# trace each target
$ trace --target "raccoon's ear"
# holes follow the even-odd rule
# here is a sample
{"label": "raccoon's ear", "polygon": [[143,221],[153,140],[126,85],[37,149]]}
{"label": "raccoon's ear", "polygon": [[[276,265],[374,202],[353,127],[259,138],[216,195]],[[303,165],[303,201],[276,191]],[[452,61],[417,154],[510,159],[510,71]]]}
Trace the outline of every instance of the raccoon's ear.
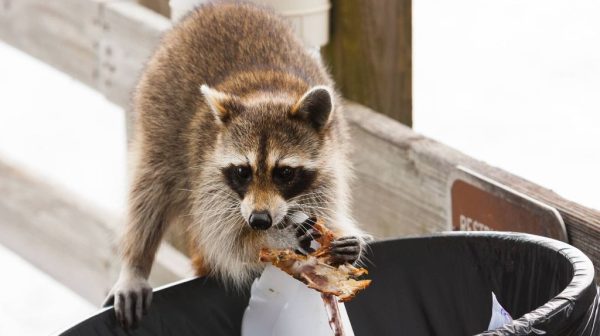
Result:
{"label": "raccoon's ear", "polygon": [[325,86],[315,86],[306,92],[293,107],[290,113],[291,117],[297,117],[302,118],[308,121],[318,130],[323,129],[327,124],[334,107],[332,90]]}
{"label": "raccoon's ear", "polygon": [[217,121],[221,123],[226,124],[234,117],[241,112],[242,105],[238,97],[212,89],[206,85],[201,85],[200,90],[214,115]]}

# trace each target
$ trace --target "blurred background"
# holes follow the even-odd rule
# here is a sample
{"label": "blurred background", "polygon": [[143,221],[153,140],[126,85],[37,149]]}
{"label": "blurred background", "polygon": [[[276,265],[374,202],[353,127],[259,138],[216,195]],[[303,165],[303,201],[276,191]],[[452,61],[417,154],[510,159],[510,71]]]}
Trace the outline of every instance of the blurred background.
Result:
{"label": "blurred background", "polygon": [[[572,1],[557,0],[495,1],[457,0],[453,1],[404,0],[368,3],[364,1],[334,1],[328,14],[331,38],[322,50],[346,98],[363,104],[411,127],[415,131],[484,162],[526,179],[586,208],[595,215],[600,208],[600,3],[592,0]],[[124,108],[130,92],[109,81],[121,80],[116,75],[95,86],[73,77],[64,69],[76,69],[80,60],[71,56],[69,44],[49,46],[62,59],[49,61],[32,50],[56,41],[32,37],[37,32],[25,22],[16,22],[20,15],[44,2],[32,0],[5,0],[0,5],[0,191],[3,200],[0,208],[0,250],[0,266],[4,271],[0,283],[0,335],[31,335],[50,334],[96,311],[100,304],[95,294],[85,295],[86,278],[79,278],[79,269],[61,267],[59,258],[48,257],[42,264],[38,255],[45,245],[35,243],[52,239],[43,235],[55,222],[66,218],[54,210],[77,208],[74,214],[91,213],[115,226],[120,225],[125,206],[127,125]],[[143,0],[147,9],[136,3],[114,8],[121,18],[143,16],[162,30],[169,25],[160,15],[169,9]],[[76,16],[85,17],[89,0],[52,0],[47,8],[76,11]],[[41,197],[29,219],[13,210],[24,200],[34,199],[32,193]],[[353,79],[349,69],[354,65],[356,69],[370,70],[377,76],[360,81]],[[95,245],[94,231],[89,231],[90,239],[80,247],[104,256],[103,245]],[[118,57],[131,61],[139,46],[130,45]],[[67,236],[88,220],[59,229]],[[106,284],[114,279],[114,265],[107,265]],[[368,55],[350,55],[342,48],[358,48]],[[359,35],[340,36],[355,26],[363,29]],[[37,17],[49,22],[60,19],[48,14]],[[49,269],[60,269],[61,276],[47,274]],[[105,53],[101,39],[94,48]],[[66,277],[81,283],[65,285]],[[50,194],[68,200],[63,202],[50,198]],[[135,82],[135,78],[121,78],[127,84]],[[30,226],[20,225],[26,221],[36,222]],[[29,189],[36,181],[41,186]]]}

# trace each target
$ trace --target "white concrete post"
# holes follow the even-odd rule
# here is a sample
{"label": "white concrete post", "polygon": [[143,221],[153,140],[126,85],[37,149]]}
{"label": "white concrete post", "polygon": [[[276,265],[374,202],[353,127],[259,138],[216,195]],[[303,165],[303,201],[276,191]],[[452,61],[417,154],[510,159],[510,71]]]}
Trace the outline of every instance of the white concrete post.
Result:
{"label": "white concrete post", "polygon": [[[276,11],[289,20],[294,30],[309,48],[319,48],[328,43],[329,33],[329,12],[331,5],[330,0],[252,0],[253,2],[271,7]],[[176,22],[190,10],[196,6],[208,0],[170,0],[171,14],[172,21]]]}

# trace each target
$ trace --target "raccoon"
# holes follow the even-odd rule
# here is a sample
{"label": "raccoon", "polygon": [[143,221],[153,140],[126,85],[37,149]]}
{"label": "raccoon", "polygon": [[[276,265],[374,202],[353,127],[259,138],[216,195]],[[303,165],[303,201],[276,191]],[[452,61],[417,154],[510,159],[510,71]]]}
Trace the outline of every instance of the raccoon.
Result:
{"label": "raccoon", "polygon": [[186,226],[194,267],[198,274],[217,277],[227,284],[240,288],[250,283],[264,267],[258,260],[260,247],[307,249],[315,232],[310,229],[310,220],[299,226],[294,224],[293,217],[299,213],[322,218],[340,238],[332,244],[332,254],[337,262],[355,262],[360,258],[365,236],[349,216],[349,188],[348,135],[339,98],[334,90],[332,80],[320,60],[307,50],[285,22],[270,10],[250,4],[220,2],[202,5],[189,14],[163,37],[158,49],[149,61],[134,94],[135,127],[131,150],[133,172],[128,205],[128,220],[122,243],[122,267],[119,279],[104,304],[114,304],[118,320],[125,327],[135,327],[150,304],[152,291],[147,281],[157,248],[170,222],[177,221]]}

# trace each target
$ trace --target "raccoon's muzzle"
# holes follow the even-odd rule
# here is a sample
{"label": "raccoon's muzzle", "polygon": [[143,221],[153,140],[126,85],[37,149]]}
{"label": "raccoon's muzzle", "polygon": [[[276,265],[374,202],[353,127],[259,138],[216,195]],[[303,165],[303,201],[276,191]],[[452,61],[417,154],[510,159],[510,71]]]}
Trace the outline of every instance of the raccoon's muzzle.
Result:
{"label": "raccoon's muzzle", "polygon": [[256,230],[266,230],[271,227],[272,223],[272,219],[270,215],[267,211],[255,211],[250,215],[249,219],[249,223],[252,228]]}

